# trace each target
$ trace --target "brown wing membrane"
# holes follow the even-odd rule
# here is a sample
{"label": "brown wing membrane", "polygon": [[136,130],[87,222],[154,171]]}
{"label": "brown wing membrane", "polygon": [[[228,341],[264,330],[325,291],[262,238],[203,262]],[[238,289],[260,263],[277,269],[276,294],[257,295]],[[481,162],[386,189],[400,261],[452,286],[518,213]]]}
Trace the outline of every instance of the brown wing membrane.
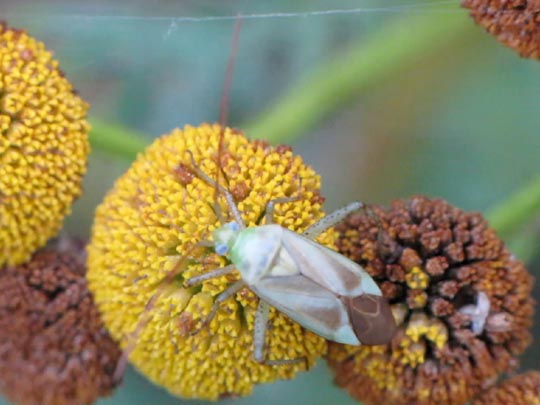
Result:
{"label": "brown wing membrane", "polygon": [[397,328],[390,306],[384,297],[368,294],[364,294],[356,297],[342,297],[342,300],[346,306],[353,329],[356,335],[362,344],[369,345],[380,345],[389,343],[393,337]]}

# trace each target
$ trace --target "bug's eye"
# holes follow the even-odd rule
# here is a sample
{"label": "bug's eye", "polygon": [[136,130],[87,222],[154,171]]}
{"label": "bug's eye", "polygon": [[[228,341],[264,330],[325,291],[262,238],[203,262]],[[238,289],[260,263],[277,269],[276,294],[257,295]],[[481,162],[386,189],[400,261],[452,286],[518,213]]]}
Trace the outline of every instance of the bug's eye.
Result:
{"label": "bug's eye", "polygon": [[215,246],[215,252],[220,255],[225,255],[228,251],[228,247],[226,244],[220,243]]}
{"label": "bug's eye", "polygon": [[233,231],[237,231],[239,230],[239,226],[238,223],[235,222],[231,222],[226,225]]}

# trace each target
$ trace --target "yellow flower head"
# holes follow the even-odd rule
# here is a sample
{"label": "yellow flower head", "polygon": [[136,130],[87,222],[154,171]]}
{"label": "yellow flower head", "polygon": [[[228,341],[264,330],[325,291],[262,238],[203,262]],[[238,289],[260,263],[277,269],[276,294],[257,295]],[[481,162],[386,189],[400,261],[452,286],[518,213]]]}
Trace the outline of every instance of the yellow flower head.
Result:
{"label": "yellow flower head", "polygon": [[[215,211],[215,188],[193,174],[191,155],[202,171],[212,178],[216,179],[220,125],[207,125],[178,129],[154,142],[119,181],[97,209],[89,251],[89,283],[110,332],[123,346],[136,344],[131,356],[132,363],[153,381],[181,397],[216,399],[224,396],[249,394],[255,384],[292,377],[326,351],[325,339],[305,330],[282,314],[272,309],[266,341],[266,359],[273,360],[305,358],[305,362],[275,366],[260,364],[253,360],[253,325],[258,299],[247,287],[221,304],[217,314],[207,327],[202,326],[217,296],[240,277],[236,273],[205,281],[201,286],[185,288],[185,281],[195,276],[226,265],[225,258],[216,254],[213,249],[197,246],[198,241],[211,239],[211,231],[221,226]],[[301,195],[297,202],[276,205],[274,221],[292,230],[301,231],[323,216],[319,191],[320,181],[316,173],[287,147],[271,147],[266,143],[249,141],[241,134],[227,128],[224,134],[220,165],[222,170],[221,183],[231,191],[247,225],[254,226],[261,222],[266,205],[271,199]],[[224,199],[221,195],[217,201],[226,220],[233,220]],[[176,267],[182,270],[173,283],[163,283],[164,278]],[[331,246],[334,240],[333,233],[326,233],[319,241]],[[153,298],[153,305],[145,313],[145,306]]]}
{"label": "yellow flower head", "polygon": [[22,31],[12,29],[0,23],[0,265],[22,263],[39,247],[58,231],[64,217],[70,212],[72,201],[81,194],[81,180],[86,168],[86,157],[89,151],[87,136],[89,127],[85,119],[87,104],[74,94],[72,87],[58,67],[58,63],[45,48],[44,44],[35,40]]}

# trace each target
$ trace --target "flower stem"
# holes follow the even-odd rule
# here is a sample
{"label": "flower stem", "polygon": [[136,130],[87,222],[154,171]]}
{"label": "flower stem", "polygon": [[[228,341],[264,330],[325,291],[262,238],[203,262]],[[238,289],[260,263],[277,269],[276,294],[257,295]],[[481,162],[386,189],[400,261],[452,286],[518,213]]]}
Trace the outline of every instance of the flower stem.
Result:
{"label": "flower stem", "polygon": [[137,156],[149,143],[143,136],[133,131],[122,126],[108,123],[95,118],[91,118],[90,122],[92,126],[89,137],[91,145],[95,148],[116,156],[129,160],[134,160]]}
{"label": "flower stem", "polygon": [[307,131],[323,118],[351,100],[363,89],[376,83],[384,81],[419,62],[428,53],[448,46],[450,42],[462,39],[462,35],[474,32],[474,25],[464,11],[463,13],[432,13],[408,14],[404,17],[399,17],[368,36],[362,38],[340,53],[331,57],[294,86],[261,116],[243,126],[248,137],[265,139],[274,143],[289,142]]}
{"label": "flower stem", "polygon": [[[362,38],[338,54],[331,55],[328,59],[285,93],[274,106],[250,123],[242,127],[249,137],[264,139],[274,143],[289,142],[303,134],[319,121],[349,102],[367,87],[386,80],[421,61],[427,53],[448,46],[451,41],[459,40],[462,34],[474,32],[474,26],[464,11],[463,13],[432,13],[408,14],[388,23],[368,36]],[[92,144],[97,148],[131,160],[148,144],[144,139],[119,126],[109,124],[92,118],[93,129],[90,135]]]}
{"label": "flower stem", "polygon": [[488,212],[487,217],[489,219],[491,226],[497,230],[501,237],[506,238],[513,232],[522,227],[536,217],[540,217],[540,176],[539,176],[512,195],[507,199],[496,206]]}

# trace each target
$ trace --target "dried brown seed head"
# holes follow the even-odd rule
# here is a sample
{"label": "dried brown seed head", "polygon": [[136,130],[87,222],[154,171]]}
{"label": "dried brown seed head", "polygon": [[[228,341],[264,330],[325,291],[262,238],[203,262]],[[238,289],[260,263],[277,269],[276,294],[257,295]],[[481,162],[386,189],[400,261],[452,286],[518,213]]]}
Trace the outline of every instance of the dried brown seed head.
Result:
{"label": "dried brown seed head", "polygon": [[442,200],[414,197],[407,200],[395,201],[389,209],[373,207],[377,219],[359,212],[352,215],[338,228],[340,235],[337,243],[339,251],[362,265],[375,278],[390,303],[399,329],[390,345],[361,348],[330,343],[328,360],[336,373],[337,383],[347,389],[355,398],[366,404],[463,404],[497,378],[500,373],[511,370],[517,363],[516,356],[522,353],[531,341],[530,329],[534,307],[531,293],[533,280],[522,263],[515,259],[480,214],[464,212]]}
{"label": "dried brown seed head", "polygon": [[471,15],[477,23],[485,28],[488,32],[496,37],[502,43],[512,48],[524,57],[538,59],[540,58],[540,0],[462,0],[462,6],[469,9]]}
{"label": "dried brown seed head", "polygon": [[62,243],[60,251],[50,248],[36,253],[27,264],[3,269],[0,274],[0,392],[16,404],[42,405],[83,404],[92,403],[99,397],[109,394],[115,386],[112,377],[120,351],[105,329],[86,285],[84,264],[80,259],[84,251],[74,249],[75,245],[68,251]]}
{"label": "dried brown seed head", "polygon": [[532,405],[540,404],[540,371],[530,371],[523,374],[519,374],[489,389],[480,395],[473,403],[475,405]]}

